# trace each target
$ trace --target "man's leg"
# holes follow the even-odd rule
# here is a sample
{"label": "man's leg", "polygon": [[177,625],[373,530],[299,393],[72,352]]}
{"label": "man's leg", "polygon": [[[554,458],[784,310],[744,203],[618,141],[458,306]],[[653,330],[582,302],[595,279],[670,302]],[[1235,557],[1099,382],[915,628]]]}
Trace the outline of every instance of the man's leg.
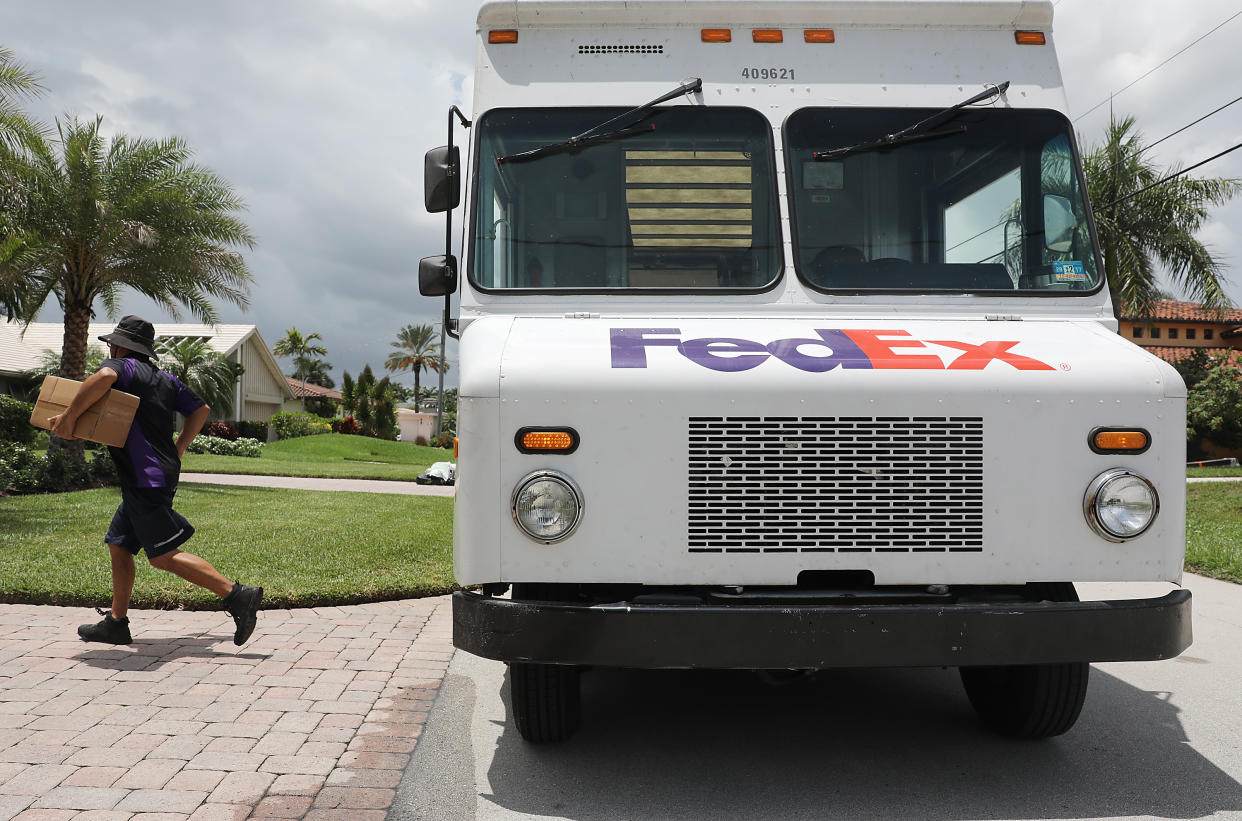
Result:
{"label": "man's leg", "polygon": [[111,614],[114,619],[119,620],[126,618],[135,580],[135,566],[133,556],[127,548],[114,544],[109,544],[111,559],[111,569],[113,592]]}
{"label": "man's leg", "polygon": [[150,558],[151,565],[157,568],[174,574],[193,584],[204,588],[225,599],[233,590],[233,583],[223,576],[205,559],[178,549]]}
{"label": "man's leg", "polygon": [[233,583],[223,576],[205,559],[178,549],[149,558],[150,563],[159,569],[168,571],[194,584],[209,590],[224,599],[225,607],[235,620],[236,627],[234,643],[240,646],[248,640],[257,625],[257,614],[263,597],[263,588]]}

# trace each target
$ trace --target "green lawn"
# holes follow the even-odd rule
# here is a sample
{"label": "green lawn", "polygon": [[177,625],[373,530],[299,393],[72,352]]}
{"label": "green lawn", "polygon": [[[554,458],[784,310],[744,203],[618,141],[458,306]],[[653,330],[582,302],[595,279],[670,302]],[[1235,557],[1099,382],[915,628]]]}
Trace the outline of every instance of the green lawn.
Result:
{"label": "green lawn", "polygon": [[1242,584],[1242,483],[1226,482],[1222,483],[1198,483],[1187,485],[1187,546],[1186,569],[1197,573]]}
{"label": "green lawn", "polygon": [[1242,467],[1194,467],[1187,469],[1187,476],[1192,478],[1197,477],[1234,477],[1242,479]]}
{"label": "green lawn", "polygon": [[[302,607],[438,595],[455,589],[451,563],[452,500],[440,497],[305,491],[196,485],[179,489],[176,506],[198,530],[185,549],[204,557],[229,578],[264,586],[266,607]],[[0,544],[4,570],[0,577],[0,601],[104,606],[111,600],[108,551],[101,541],[120,497],[119,489],[103,489],[68,493],[0,498]],[[219,606],[214,596],[150,565],[139,555],[134,607],[195,608]]]}
{"label": "green lawn", "polygon": [[266,443],[259,458],[187,454],[181,466],[184,472],[273,475],[330,478],[362,478],[412,481],[433,462],[452,461],[452,451],[355,435],[323,434]]}

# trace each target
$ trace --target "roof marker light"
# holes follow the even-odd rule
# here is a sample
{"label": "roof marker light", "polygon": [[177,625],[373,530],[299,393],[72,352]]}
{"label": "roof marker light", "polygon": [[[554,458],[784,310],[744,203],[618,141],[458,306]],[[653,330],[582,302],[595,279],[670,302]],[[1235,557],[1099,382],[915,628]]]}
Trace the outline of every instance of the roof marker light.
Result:
{"label": "roof marker light", "polygon": [[1046,45],[1046,38],[1044,32],[1038,31],[1015,31],[1015,42],[1020,45]]}
{"label": "roof marker light", "polygon": [[726,43],[731,42],[731,29],[701,29],[701,38],[702,42],[715,43]]}
{"label": "roof marker light", "polygon": [[804,31],[804,41],[808,43],[835,43],[835,33],[833,29],[809,29]]}
{"label": "roof marker light", "polygon": [[514,44],[518,42],[518,30],[493,30],[488,32],[488,44]]}
{"label": "roof marker light", "polygon": [[779,43],[783,42],[783,31],[779,29],[756,29],[752,31],[752,41],[756,43]]}

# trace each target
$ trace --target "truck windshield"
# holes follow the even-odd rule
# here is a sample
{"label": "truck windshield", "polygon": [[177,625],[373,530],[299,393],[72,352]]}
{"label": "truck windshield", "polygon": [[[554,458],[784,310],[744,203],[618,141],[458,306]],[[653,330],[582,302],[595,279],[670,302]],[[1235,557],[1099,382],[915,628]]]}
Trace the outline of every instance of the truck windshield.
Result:
{"label": "truck windshield", "polygon": [[936,109],[807,108],[790,115],[785,127],[794,228],[795,263],[800,277],[812,287],[830,291],[986,292],[991,291],[1069,292],[1093,291],[1100,283],[1076,158],[1071,148],[1069,124],[1060,113],[1045,110],[963,109],[952,119],[952,130],[931,138],[848,154],[839,159],[817,160],[813,154],[873,141],[877,134],[891,134],[936,113]]}
{"label": "truck windshield", "polygon": [[622,108],[494,109],[479,118],[473,241],[469,271],[475,285],[483,289],[532,289],[545,291],[760,290],[776,282],[781,264],[771,125],[757,112],[742,108],[677,106],[651,109],[636,117],[638,128],[619,122],[623,131],[614,139],[516,161],[496,162],[568,138],[627,110]]}

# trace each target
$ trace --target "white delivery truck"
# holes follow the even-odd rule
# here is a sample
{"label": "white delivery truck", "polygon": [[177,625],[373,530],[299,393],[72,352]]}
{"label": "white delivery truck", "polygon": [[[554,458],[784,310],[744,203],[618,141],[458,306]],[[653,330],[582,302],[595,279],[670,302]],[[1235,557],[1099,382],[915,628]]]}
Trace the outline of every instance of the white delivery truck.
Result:
{"label": "white delivery truck", "polygon": [[[1190,593],[1175,586],[1158,598],[1079,602],[1073,581],[1181,581],[1184,547],[1184,384],[1172,368],[1118,336],[1052,40],[1052,3],[1043,0],[509,0],[481,5],[473,115],[449,110],[449,145],[427,154],[426,206],[449,214],[446,254],[421,261],[420,291],[445,298],[445,321],[460,338],[459,468],[455,515],[455,570],[454,635],[457,648],[508,663],[516,729],[533,743],[565,739],[578,724],[580,672],[591,667],[779,669],[906,666],[958,666],[967,696],[987,726],[1006,735],[1039,739],[1068,731],[1083,705],[1090,661],[1170,659],[1190,645]],[[461,263],[452,252],[452,210],[464,201]]]}

